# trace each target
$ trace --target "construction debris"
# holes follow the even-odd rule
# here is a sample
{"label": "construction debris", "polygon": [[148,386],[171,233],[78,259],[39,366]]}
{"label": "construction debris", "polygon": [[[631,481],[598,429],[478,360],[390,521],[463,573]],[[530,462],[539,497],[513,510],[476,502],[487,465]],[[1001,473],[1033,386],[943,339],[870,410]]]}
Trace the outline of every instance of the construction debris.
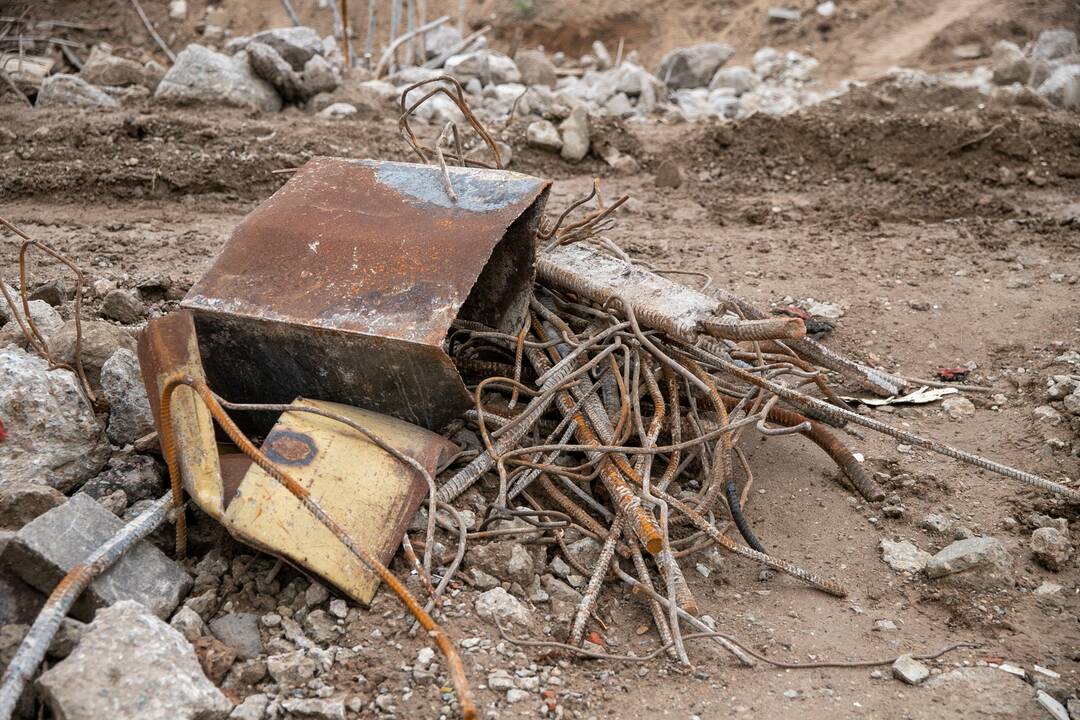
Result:
{"label": "construction debris", "polygon": [[47,704],[55,716],[75,720],[96,720],[107,717],[119,720],[206,720],[225,719],[233,705],[204,675],[192,647],[179,633],[137,602],[125,600],[98,612],[85,635],[67,658],[43,674],[38,682]]}
{"label": "construction debris", "polygon": [[[116,534],[124,526],[120,520],[87,495],[79,493],[58,507],[43,514],[23,527],[4,549],[3,563],[26,582],[44,593],[50,592],[63,576],[87,560],[91,553]],[[97,609],[122,600],[136,601],[159,617],[167,618],[187,594],[192,581],[185,571],[151,544],[144,542],[137,545],[113,567],[91,583],[72,611],[77,618],[90,621]]]}
{"label": "construction debris", "polygon": [[[612,118],[723,119],[790,112],[846,90],[813,85],[814,58],[762,47],[747,66],[726,67],[736,48],[713,42],[671,51],[653,76],[619,43],[614,56],[601,41],[577,61],[535,50],[493,52],[481,29],[470,35],[414,14],[380,57],[354,58],[347,11],[336,37],[322,38],[283,3],[295,26],[231,40],[229,8],[210,7],[199,31],[218,51],[193,44],[175,58],[134,0],[142,23],[174,63],[171,68],[96,44],[86,62],[55,52],[57,69],[82,66],[81,74],[8,73],[38,106],[126,106],[134,90],[162,101],[274,111],[291,104],[337,122],[380,109],[400,90],[399,128],[421,164],[289,155],[274,172],[291,179],[242,223],[176,309],[187,285],[128,277],[92,282],[100,317],[143,329],[136,358],[127,331],[108,322],[80,323],[81,272],[72,305],[64,285],[6,287],[0,318],[0,371],[35,361],[35,382],[61,383],[87,449],[0,489],[5,570],[0,576],[0,615],[26,633],[28,605],[55,588],[4,679],[0,716],[6,719],[77,593],[90,585],[75,613],[97,620],[54,643],[54,657],[71,657],[41,677],[39,687],[57,716],[223,716],[232,706],[212,685],[241,700],[232,717],[325,717],[398,712],[397,701],[430,684],[445,716],[477,714],[458,646],[437,624],[487,620],[490,637],[467,637],[459,646],[499,701],[562,716],[559,671],[572,656],[633,665],[664,656],[687,669],[698,662],[699,640],[744,666],[817,667],[833,662],[790,662],[733,638],[700,578],[746,590],[720,549],[760,565],[761,598],[794,581],[841,598],[854,572],[840,558],[801,552],[799,565],[780,557],[817,537],[762,537],[763,517],[780,503],[810,516],[808,497],[759,497],[753,481],[764,465],[750,447],[811,441],[835,463],[837,487],[813,498],[823,507],[843,499],[872,525],[909,522],[912,487],[935,499],[950,489],[946,479],[896,471],[889,460],[853,452],[839,439],[864,427],[897,439],[902,453],[921,448],[1028,485],[1053,519],[1016,514],[1004,526],[1035,528],[1025,559],[1060,573],[1072,561],[1068,519],[1079,494],[1068,476],[1040,477],[928,439],[913,426],[942,419],[912,406],[946,398],[941,410],[955,421],[990,414],[1017,397],[994,394],[992,405],[968,401],[968,368],[941,369],[948,388],[903,376],[837,353],[818,341],[854,303],[783,300],[789,308],[759,309],[692,267],[658,268],[605,235],[630,203],[593,191],[544,215],[551,181],[505,171],[517,129],[529,145],[574,163],[604,161],[619,172],[653,172],[658,187],[700,193],[719,171],[691,159],[638,159],[606,137]],[[937,536],[880,544],[896,583],[961,581],[987,593],[1028,592],[1049,607],[1067,597],[1066,587],[1021,574],[1002,543],[946,502],[921,523]],[[1068,107],[1075,94],[1075,36],[1061,31],[1024,48],[996,45],[992,65],[950,77],[896,73],[896,82],[1004,93],[1027,91]],[[351,674],[379,664],[379,643],[405,639],[394,612],[377,606],[380,581],[389,585],[440,651],[408,648],[405,686],[377,666],[352,698],[326,683],[335,665]],[[91,583],[119,553],[120,515],[142,536],[165,522],[176,526],[175,556],[196,574],[193,594],[174,615],[192,580],[148,540]],[[1071,432],[1080,413],[1080,388],[1064,375],[1047,386],[1046,428]],[[128,633],[128,624],[151,629],[116,702],[120,649],[101,644],[100,632]],[[0,466],[39,437],[0,402]],[[148,695],[165,651],[183,656],[172,682],[199,691],[187,697],[169,682],[151,710],[127,705]],[[839,664],[892,666],[895,677],[917,686],[941,654]],[[226,530],[249,548],[226,542],[198,562],[184,558],[200,524]],[[623,601],[646,618],[628,649],[626,628],[610,625],[608,608]],[[766,14],[780,33],[819,20],[809,12],[777,7]],[[344,647],[357,617],[371,621],[360,645]],[[132,117],[122,132],[141,139],[158,131]],[[159,442],[173,489],[164,497],[156,451]],[[133,580],[152,582],[168,574],[164,600]],[[907,617],[872,625],[898,639]],[[172,628],[121,599],[135,595]],[[168,17],[183,22],[188,8],[176,0]],[[979,60],[979,43],[950,55]],[[787,688],[784,699],[805,700],[808,690]],[[996,133],[979,129],[964,151]],[[508,664],[486,673],[479,657]],[[817,16],[833,17],[835,3],[821,3]],[[896,407],[896,427],[876,419]],[[1033,384],[1010,376],[1021,395]]]}

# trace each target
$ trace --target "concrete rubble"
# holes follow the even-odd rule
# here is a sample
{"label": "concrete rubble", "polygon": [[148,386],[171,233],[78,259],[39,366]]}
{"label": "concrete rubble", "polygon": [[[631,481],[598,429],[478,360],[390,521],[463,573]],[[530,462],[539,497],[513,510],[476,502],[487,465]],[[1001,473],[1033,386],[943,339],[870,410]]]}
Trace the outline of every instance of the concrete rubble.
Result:
{"label": "concrete rubble", "polygon": [[[119,519],[85,494],[77,494],[65,503],[41,515],[23,527],[4,549],[2,560],[5,565],[30,585],[48,594],[64,575],[115,534],[124,525]],[[187,593],[193,582],[183,569],[150,543],[144,541],[138,544],[115,565],[91,583],[74,608],[73,613],[79,619],[90,619],[96,610],[122,600],[136,601],[160,617],[167,618]]]}
{"label": "concrete rubble", "polygon": [[0,446],[0,486],[24,484],[46,484],[63,492],[71,491],[98,473],[108,460],[111,453],[107,437],[82,393],[76,374],[63,369],[50,370],[48,363],[37,355],[10,346],[0,349],[0,412],[9,436]]}
{"label": "concrete rubble", "polygon": [[44,699],[56,717],[68,720],[99,720],[104,717],[119,720],[217,720],[227,718],[233,704],[204,675],[192,647],[183,636],[137,602],[126,600],[100,611],[82,639],[66,659],[43,673],[37,682]]}
{"label": "concrete rubble", "polygon": [[[316,123],[349,122],[371,115],[397,116],[396,101],[405,85],[447,73],[463,84],[470,105],[485,124],[501,123],[513,112],[526,146],[577,164],[593,156],[617,172],[638,172],[639,159],[597,140],[596,129],[610,122],[731,122],[759,114],[786,115],[868,85],[857,81],[828,86],[817,80],[817,60],[806,53],[762,47],[730,66],[737,49],[716,41],[673,49],[651,73],[633,51],[616,57],[599,41],[578,59],[531,48],[504,55],[480,43],[461,48],[462,34],[448,23],[425,36],[423,60],[445,57],[440,68],[396,67],[380,78],[358,69],[346,76],[338,42],[305,26],[281,28],[229,40],[225,24],[206,23],[207,46],[189,44],[168,70],[153,61],[140,62],[105,44],[95,45],[79,74],[46,76],[37,95],[37,107],[124,108],[123,88],[153,94],[153,101],[187,106],[226,105],[251,113],[308,112]],[[58,663],[38,677],[36,688],[57,718],[172,718],[257,720],[284,718],[398,717],[397,701],[428,690],[452,714],[443,658],[427,647],[407,655],[401,680],[383,667],[366,679],[366,660],[403,637],[378,628],[357,641],[353,627],[358,609],[333,591],[246,547],[216,547],[199,560],[180,564],[147,539],[89,587],[73,613],[88,624],[68,617],[48,652]],[[165,312],[165,290],[155,294],[129,281],[88,288],[102,320],[83,320],[82,356],[92,387],[107,402],[95,414],[72,371],[52,368],[32,352],[7,307],[0,302],[0,416],[8,437],[0,446],[0,657],[5,663],[58,579],[168,488],[161,461],[136,445],[156,430],[135,351],[134,329]],[[915,585],[935,593],[954,580],[996,593],[1017,587],[1047,606],[1061,607],[1074,589],[1058,574],[1076,565],[1068,519],[1023,511],[1008,519],[1020,540],[1003,542],[950,506],[922,509],[906,497],[898,474],[884,503],[859,505],[872,524],[892,528],[878,546],[890,583]],[[441,612],[445,617],[478,617],[491,636],[461,641],[499,708],[559,717],[546,700],[560,690],[560,666],[537,661],[499,639],[491,625],[542,627],[551,638],[566,636],[590,579],[545,547],[498,539],[469,545],[461,570],[465,587],[455,586]],[[1080,59],[1075,32],[1050,29],[1025,47],[1005,40],[959,52],[964,71],[935,73],[895,68],[886,80],[889,88],[948,88],[974,91],[993,101],[1039,102],[1048,107],[1080,108]],[[1045,404],[1023,417],[1042,432],[1080,429],[1080,375],[1056,374],[1033,390]],[[945,692],[950,683],[983,688],[996,677],[985,667],[948,669],[905,653],[890,666],[906,692]],[[68,289],[52,280],[29,308],[59,362],[74,359],[74,330]],[[796,8],[770,7],[764,16],[776,29],[836,15],[844,5],[828,2]],[[953,395],[941,402],[942,420],[952,428],[993,411],[977,397]],[[677,158],[644,165],[656,187],[674,191],[696,181]],[[455,104],[438,95],[415,113],[419,123],[465,122]],[[565,540],[574,559],[591,571],[600,560],[601,542],[568,532]],[[871,615],[875,639],[898,638],[906,623]],[[617,640],[595,632],[584,644],[591,651],[621,653]],[[329,684],[332,668],[355,679],[355,696]],[[488,509],[482,497],[464,513],[473,532]],[[812,303],[815,315],[837,319],[844,313],[839,304]],[[1056,700],[1040,688],[1036,700],[1053,715],[1070,698]],[[698,563],[696,580],[717,578],[715,565]],[[172,0],[169,16],[187,18],[186,2]],[[393,611],[374,606],[360,612],[391,619]],[[807,691],[790,689],[782,695],[795,703]],[[417,576],[408,577],[417,598],[424,596]],[[500,140],[507,162],[514,149]],[[439,543],[436,558],[454,549]]]}

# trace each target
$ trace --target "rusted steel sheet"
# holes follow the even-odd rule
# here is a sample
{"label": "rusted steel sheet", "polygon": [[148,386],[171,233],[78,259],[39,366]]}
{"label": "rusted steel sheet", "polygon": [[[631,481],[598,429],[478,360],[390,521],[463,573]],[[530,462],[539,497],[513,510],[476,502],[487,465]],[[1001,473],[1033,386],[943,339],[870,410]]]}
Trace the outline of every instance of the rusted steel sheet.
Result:
{"label": "rusted steel sheet", "polygon": [[304,165],[279,191],[257,208],[239,225],[208,272],[191,289],[182,305],[194,312],[209,383],[233,401],[291,402],[297,396],[330,399],[364,407],[437,430],[466,409],[469,395],[442,345],[453,320],[459,316],[513,332],[525,314],[535,270],[535,233],[551,182],[505,171],[450,167],[449,176],[458,200],[448,197],[440,168],[406,163],[317,158]]}
{"label": "rusted steel sheet", "polygon": [[[221,474],[212,418],[204,404],[190,387],[180,386],[174,392],[171,404],[176,449],[185,491],[211,516],[220,519],[224,509]],[[191,312],[179,311],[149,321],[138,339],[137,352],[144,382],[160,438],[159,406],[162,388],[171,377],[178,373],[196,379],[205,379]]]}
{"label": "rusted steel sheet", "polygon": [[[352,429],[332,419],[308,413],[286,412],[280,418],[260,448],[268,458],[304,485],[318,504],[346,530],[347,534],[386,564],[390,563],[414,514],[429,490],[426,483],[413,468],[407,466]],[[304,508],[299,500],[258,466],[250,466],[225,514],[225,525],[239,539],[310,570],[360,603],[369,603],[380,582],[377,576],[355,558],[340,540]],[[458,450],[454,444],[431,432],[391,417],[335,403],[299,399],[292,403],[327,410],[347,417],[402,452],[416,459],[433,475],[440,464]]]}

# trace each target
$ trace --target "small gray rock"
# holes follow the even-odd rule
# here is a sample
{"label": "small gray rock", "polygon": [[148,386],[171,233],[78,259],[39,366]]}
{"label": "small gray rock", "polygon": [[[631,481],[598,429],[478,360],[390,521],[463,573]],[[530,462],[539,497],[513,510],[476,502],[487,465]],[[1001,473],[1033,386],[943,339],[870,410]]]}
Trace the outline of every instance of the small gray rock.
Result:
{"label": "small gray rock", "polygon": [[923,520],[921,524],[923,528],[938,533],[945,533],[951,526],[949,519],[939,514],[928,514]]}
{"label": "small gray rock", "polygon": [[485,50],[456,55],[447,59],[444,68],[446,73],[465,83],[474,78],[478,79],[485,84],[492,84],[517,83],[521,81],[521,74],[517,66],[512,59],[502,54]]}
{"label": "small gray rock", "polygon": [[302,651],[296,651],[288,653],[273,655],[267,658],[267,669],[270,675],[278,685],[287,688],[302,685],[314,677],[318,668],[317,662]]}
{"label": "small gray rock", "polygon": [[665,55],[661,60],[655,77],[672,89],[704,87],[708,85],[718,69],[735,54],[735,49],[730,45],[712,42],[676,49]]}
{"label": "small gray rock", "polygon": [[252,613],[230,613],[210,621],[209,627],[211,632],[226,645],[235,650],[238,658],[247,659],[258,657],[263,652],[263,644],[259,629],[259,620],[257,615]]}
{"label": "small gray rock", "polygon": [[166,486],[161,470],[157,462],[151,457],[143,455],[118,456],[110,461],[110,467],[84,485],[80,491],[99,501],[119,490],[123,491],[129,504],[147,500],[155,500],[164,493]]}
{"label": "small gray rock", "polygon": [[[81,356],[84,369],[95,392],[100,391],[100,373],[105,362],[121,347],[135,352],[136,342],[131,332],[124,328],[103,320],[81,320],[82,332]],[[74,367],[75,360],[76,326],[73,320],[65,323],[48,338],[51,352],[58,362],[66,363]]]}
{"label": "small gray rock", "polygon": [[0,484],[0,529],[18,530],[39,516],[67,501],[67,496],[48,485],[24,484]]}
{"label": "small gray rock", "polygon": [[229,716],[229,720],[263,720],[270,701],[269,696],[259,693],[247,697],[238,705],[233,710]]}
{"label": "small gray rock", "polygon": [[560,128],[563,142],[560,154],[563,159],[573,162],[581,161],[588,154],[590,146],[590,136],[591,132],[588,111],[584,105],[575,106],[569,116],[560,124]]}
{"label": "small gray rock", "polygon": [[529,145],[546,151],[556,153],[561,151],[563,142],[556,127],[549,121],[541,119],[533,122],[529,124],[526,130],[526,140]]}
{"label": "small gray rock", "polygon": [[1073,550],[1067,534],[1054,527],[1042,527],[1035,530],[1031,537],[1031,548],[1038,562],[1052,571],[1057,572],[1065,568],[1072,556]]}
{"label": "small gray rock", "polygon": [[78,75],[88,83],[101,86],[124,86],[139,85],[153,91],[164,73],[164,69],[155,62],[152,67],[127,58],[112,55],[112,47],[105,43],[98,43],[93,48]]}
{"label": "small gray rock", "polygon": [[918,573],[926,567],[931,556],[907,541],[893,542],[882,538],[880,545],[883,561],[896,571],[901,572]]}
{"label": "small gray rock", "polygon": [[45,77],[38,91],[36,102],[36,107],[42,108],[46,107],[69,106],[88,108],[119,108],[119,103],[113,97],[79,77],[74,75],[60,73]]}
{"label": "small gray rock", "polygon": [[189,44],[177,57],[175,63],[161,80],[154,95],[157,100],[183,105],[207,103],[227,105],[271,112],[275,112],[281,109],[281,98],[272,86],[254,74],[245,56],[230,57],[196,44]]}
{"label": "small gray rock", "polygon": [[941,406],[943,411],[953,420],[961,420],[975,416],[975,406],[968,398],[958,395],[950,395],[944,399]]}
{"label": "small gray rock", "polygon": [[336,102],[329,105],[318,112],[319,117],[337,120],[348,118],[355,115],[358,111],[354,105],[343,102]]}
{"label": "small gray rock", "polygon": [[521,50],[516,55],[514,59],[520,73],[520,82],[527,86],[537,85],[554,88],[557,80],[556,68],[542,51],[536,50]]}
{"label": "small gray rock", "polygon": [[999,85],[1006,85],[1014,83],[1026,83],[1031,75],[1031,63],[1020,48],[1016,44],[1006,40],[1002,40],[994,44],[991,55],[991,63],[993,74],[993,81]]}
{"label": "small gray rock", "polygon": [[100,381],[106,399],[109,403],[109,422],[107,432],[111,441],[118,446],[128,445],[154,431],[155,427],[153,417],[136,355],[127,349],[119,349],[102,367]]}
{"label": "small gray rock", "polygon": [[51,306],[56,307],[62,305],[68,298],[66,285],[62,279],[56,278],[39,285],[27,295],[30,301],[38,300],[43,301]]}
{"label": "small gray rock", "polygon": [[219,720],[227,717],[232,705],[204,675],[193,648],[180,634],[137,603],[126,601],[101,610],[81,641],[67,658],[41,675],[38,685],[54,717],[75,720]]}
{"label": "small gray rock", "polygon": [[48,363],[36,355],[11,347],[0,349],[0,416],[4,421],[8,437],[0,446],[0,487],[16,484],[46,484],[63,492],[71,491],[99,472],[111,454],[108,440],[83,394],[74,373],[61,369],[50,370]]}
{"label": "small gray rock", "polygon": [[281,706],[285,711],[297,718],[309,718],[315,720],[345,720],[346,715],[344,702],[338,699],[302,698],[294,698],[282,701]]}
{"label": "small gray rock", "polygon": [[1000,541],[991,537],[973,537],[954,542],[937,553],[926,563],[926,570],[929,577],[936,578],[960,574],[966,577],[991,582],[997,582],[1011,578],[1011,561],[1007,552]]}
{"label": "small gray rock", "polygon": [[726,88],[731,89],[736,97],[740,96],[754,88],[759,82],[758,78],[750,68],[743,66],[721,67],[713,76],[708,86],[710,90]]}
{"label": "small gray rock", "polygon": [[523,626],[528,624],[531,618],[531,613],[522,603],[500,587],[496,587],[481,594],[475,601],[476,614],[483,619],[493,622],[497,620],[504,625],[508,623],[516,623]]}
{"label": "small gray rock", "polygon": [[314,29],[304,26],[277,28],[260,32],[251,37],[250,41],[264,44],[275,50],[293,69],[298,71],[302,70],[310,59],[317,55],[321,56],[325,54],[324,41]]}
{"label": "small gray rock", "polygon": [[67,658],[87,633],[90,626],[73,618],[65,617],[61,622],[60,626],[49,645],[48,653],[49,657],[60,659]]}
{"label": "small gray rock", "polygon": [[304,618],[303,625],[306,632],[311,639],[321,645],[327,645],[336,640],[342,631],[335,619],[324,610],[318,609],[310,612]]}
{"label": "small gray rock", "polygon": [[1066,108],[1080,108],[1080,63],[1061,64],[1054,68],[1046,79],[1037,88],[1038,93],[1054,104]]}
{"label": "small gray rock", "polygon": [[170,625],[184,636],[189,642],[193,642],[199,637],[208,635],[210,631],[203,619],[193,610],[189,607],[185,605],[175,613],[170,621]]}
{"label": "small gray rock", "polygon": [[1044,60],[1054,60],[1077,54],[1078,50],[1078,40],[1075,32],[1064,29],[1042,31],[1031,49],[1033,58]]}
{"label": "small gray rock", "polygon": [[[64,575],[117,533],[123,525],[120,520],[88,496],[80,493],[64,504],[40,516],[22,528],[4,550],[3,561],[29,584],[44,592],[50,592]],[[96,609],[125,600],[134,600],[161,617],[167,617],[192,586],[192,580],[182,568],[144,539],[130,549],[116,564],[95,579],[77,602],[71,614],[81,619],[89,619]]]}
{"label": "small gray rock", "polygon": [[892,668],[893,675],[897,678],[910,685],[918,685],[929,677],[930,673],[926,666],[913,658],[909,653],[900,657],[893,663]]}
{"label": "small gray rock", "polygon": [[305,607],[314,607],[326,602],[329,598],[329,592],[325,586],[317,582],[313,581],[305,591],[304,598]]}
{"label": "small gray rock", "polygon": [[[38,331],[44,336],[47,342],[51,339],[52,335],[64,325],[64,320],[54,308],[47,302],[43,300],[30,300],[28,303],[30,311],[30,317]],[[31,345],[27,339],[19,323],[13,320],[9,322],[0,330],[0,347],[13,346],[26,350],[31,349]],[[17,304],[17,317],[25,323],[25,315],[18,299],[18,295],[13,293],[13,297]],[[0,296],[0,307],[4,307],[11,314],[5,300]]]}
{"label": "small gray rock", "polygon": [[136,295],[131,291],[120,289],[115,289],[108,292],[103,301],[100,314],[107,319],[111,319],[126,325],[138,324],[144,320],[146,313],[146,307]]}

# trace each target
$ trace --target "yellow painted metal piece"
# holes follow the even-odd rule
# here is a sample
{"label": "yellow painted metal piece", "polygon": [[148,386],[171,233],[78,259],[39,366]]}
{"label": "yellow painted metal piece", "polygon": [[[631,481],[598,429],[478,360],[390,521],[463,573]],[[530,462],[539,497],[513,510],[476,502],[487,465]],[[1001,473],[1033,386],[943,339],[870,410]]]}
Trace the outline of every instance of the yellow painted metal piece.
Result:
{"label": "yellow painted metal piece", "polygon": [[[210,516],[220,522],[224,511],[224,500],[220,468],[212,418],[208,410],[192,388],[180,385],[174,392],[171,403],[176,449],[185,492]],[[170,378],[178,374],[205,381],[197,340],[190,313],[178,312],[151,321],[140,337],[138,347],[139,362],[144,371],[144,381],[156,420],[161,390]]]}
{"label": "yellow painted metal piece", "polygon": [[[346,425],[326,417],[300,412],[284,412],[260,448],[271,460],[307,488],[316,502],[341,525],[357,544],[366,548],[388,565],[408,525],[427,493],[427,484],[418,473]],[[329,530],[311,515],[294,496],[257,466],[251,465],[226,509],[224,523],[234,536],[316,574],[358,602],[368,605],[378,586],[378,577],[360,563]],[[394,418],[345,405],[301,398],[293,402],[342,414],[379,437],[389,445],[418,460],[431,473],[458,448],[437,434]]]}

